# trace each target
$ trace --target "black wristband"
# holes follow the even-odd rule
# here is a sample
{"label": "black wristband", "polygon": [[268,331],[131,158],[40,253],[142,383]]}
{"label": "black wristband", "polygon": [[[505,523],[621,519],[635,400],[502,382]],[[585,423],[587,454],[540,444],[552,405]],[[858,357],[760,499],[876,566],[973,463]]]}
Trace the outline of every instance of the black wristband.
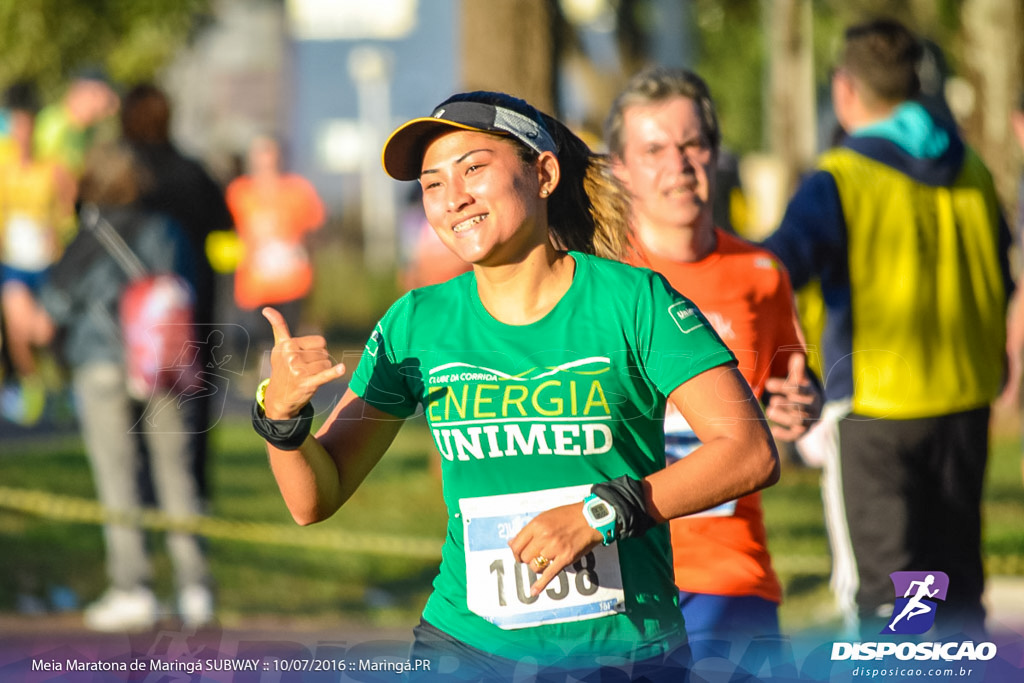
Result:
{"label": "black wristband", "polygon": [[613,480],[593,485],[591,492],[604,500],[615,508],[617,520],[616,538],[620,540],[644,535],[647,531],[655,525],[655,521],[647,510],[642,481],[624,475]]}
{"label": "black wristband", "polygon": [[254,430],[271,445],[282,450],[297,450],[302,444],[311,431],[314,409],[311,403],[307,403],[296,417],[284,420],[274,420],[267,418],[263,410],[255,400],[252,409],[252,422]]}

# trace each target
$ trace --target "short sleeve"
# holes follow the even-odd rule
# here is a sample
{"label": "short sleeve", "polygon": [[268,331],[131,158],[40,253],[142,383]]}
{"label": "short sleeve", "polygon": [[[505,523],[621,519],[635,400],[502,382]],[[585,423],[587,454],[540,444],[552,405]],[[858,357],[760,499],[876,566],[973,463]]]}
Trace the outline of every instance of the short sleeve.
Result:
{"label": "short sleeve", "polygon": [[404,297],[395,303],[378,323],[368,339],[357,367],[348,387],[367,403],[380,410],[403,419],[415,414],[419,400],[411,390],[402,367],[414,361],[402,357],[396,349],[403,346],[395,343],[404,336],[404,325],[400,324],[408,313],[409,297]]}
{"label": "short sleeve", "polygon": [[637,319],[639,346],[646,374],[661,394],[668,396],[682,384],[708,369],[735,361],[735,357],[722,341],[696,305],[671,287],[662,275],[652,272],[647,287],[640,292],[637,310]]}

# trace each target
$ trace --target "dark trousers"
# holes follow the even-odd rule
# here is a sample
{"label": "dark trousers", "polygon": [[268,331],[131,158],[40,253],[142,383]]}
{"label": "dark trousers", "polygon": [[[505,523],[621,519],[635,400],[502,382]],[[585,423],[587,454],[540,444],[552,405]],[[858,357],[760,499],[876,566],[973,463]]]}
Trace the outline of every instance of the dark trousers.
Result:
{"label": "dark trousers", "polygon": [[634,662],[621,666],[601,665],[596,662],[593,667],[585,669],[563,669],[556,666],[543,668],[491,655],[459,641],[422,619],[420,624],[413,629],[414,639],[409,660],[412,666],[419,664],[420,668],[411,672],[408,678],[409,683],[504,683],[508,681],[528,681],[534,683],[676,683],[687,680],[690,661],[689,647],[683,645],[661,657]]}
{"label": "dark trousers", "polygon": [[983,633],[985,613],[981,601],[984,585],[981,549],[981,499],[989,446],[989,407],[931,418],[900,420],[874,419],[852,414],[840,421],[840,464],[847,523],[858,569],[859,587],[856,598],[861,621],[862,637],[874,639],[885,624],[896,596],[889,574],[895,571],[943,571],[950,577],[947,599],[936,607],[936,624],[939,634]]}

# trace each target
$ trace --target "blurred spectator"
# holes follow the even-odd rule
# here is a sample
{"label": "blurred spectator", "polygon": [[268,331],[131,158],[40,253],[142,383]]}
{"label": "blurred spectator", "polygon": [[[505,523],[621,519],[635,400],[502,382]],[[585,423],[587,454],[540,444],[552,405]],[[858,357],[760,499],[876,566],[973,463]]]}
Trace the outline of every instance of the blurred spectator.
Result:
{"label": "blurred spectator", "polygon": [[[125,96],[121,115],[122,133],[142,169],[146,172],[147,181],[141,188],[141,204],[149,210],[166,214],[177,221],[187,236],[191,255],[196,267],[196,298],[195,321],[199,334],[205,338],[213,330],[217,309],[215,275],[205,253],[205,242],[211,232],[228,228],[232,223],[222,189],[199,162],[182,154],[170,139],[171,103],[166,94],[153,84],[144,83],[134,86]],[[192,467],[204,497],[208,496],[208,436],[211,425],[211,400],[214,394],[208,393],[189,402],[186,407],[188,425],[194,441],[191,451]],[[198,361],[201,368],[206,368],[217,362],[211,356],[213,345],[202,344]]]}
{"label": "blurred spectator", "polygon": [[9,87],[4,96],[10,127],[8,152],[0,160],[0,261],[3,267],[0,276],[0,308],[3,312],[5,350],[15,375],[6,385],[0,398],[4,416],[22,424],[33,424],[41,417],[45,403],[46,386],[38,370],[34,351],[33,324],[34,298],[45,279],[49,268],[58,258],[63,247],[63,238],[73,224],[74,181],[65,168],[55,162],[39,160],[33,151],[33,133],[38,104],[35,89],[30,83],[19,83]]}
{"label": "blurred spectator", "polygon": [[854,554],[857,616],[863,638],[876,639],[891,621],[894,599],[892,572],[931,570],[948,574],[948,592],[936,618],[936,637],[964,633],[976,637],[985,635],[984,575],[981,551],[981,499],[989,446],[990,405],[1004,380],[1007,303],[1013,290],[1008,261],[1010,239],[989,170],[952,125],[930,113],[917,99],[920,89],[917,68],[923,52],[919,41],[906,27],[894,21],[877,20],[848,28],[832,84],[832,102],[839,123],[849,134],[838,147],[824,153],[792,198],[778,230],[764,242],[789,270],[794,287],[820,282],[827,315],[822,347],[827,379],[826,398],[842,412],[837,436],[839,477],[835,479],[838,514],[846,523]]}
{"label": "blurred spectator", "polygon": [[325,219],[325,209],[312,184],[302,176],[282,171],[282,151],[280,143],[271,136],[261,135],[251,140],[247,157],[247,173],[233,180],[227,188],[227,202],[233,216],[237,232],[244,246],[243,255],[235,274],[235,302],[251,323],[246,327],[264,336],[255,340],[260,344],[268,344],[272,339],[260,313],[263,306],[272,305],[281,312],[291,329],[296,330],[300,325],[303,301],[312,289],[314,274],[310,254],[305,243],[307,234],[321,227]]}
{"label": "blurred spectator", "polygon": [[[137,420],[127,385],[125,358],[118,313],[119,297],[129,278],[96,237],[96,218],[90,223],[83,221],[82,228],[52,272],[40,300],[62,338],[62,354],[71,368],[73,387],[84,441],[99,499],[112,518],[105,525],[106,559],[110,588],[99,600],[86,608],[84,616],[87,627],[107,632],[153,627],[159,615],[158,602],[152,588],[152,570],[143,529],[135,524],[142,505],[138,473],[140,460],[136,436],[141,433],[152,457],[152,471],[161,510],[180,522],[201,513],[201,498],[188,467],[189,435],[181,410],[154,410],[156,403],[176,400],[174,396],[156,394],[149,399],[146,420]],[[80,200],[116,230],[149,271],[174,272],[194,282],[193,260],[185,236],[171,218],[144,209],[139,202],[138,172],[132,155],[125,147],[107,144],[89,151],[80,185]],[[188,627],[204,625],[213,619],[213,602],[208,565],[198,536],[168,531],[167,542],[177,586],[177,612]]]}
{"label": "blurred spectator", "polygon": [[9,105],[7,100],[10,98],[10,90],[8,90],[3,103],[0,103],[0,162],[6,162],[10,157],[14,155],[15,149],[13,142],[10,136],[11,132],[11,119]]}
{"label": "blurred spectator", "polygon": [[99,126],[114,116],[119,108],[119,97],[99,70],[84,70],[74,78],[59,101],[47,106],[40,112],[35,132],[35,146],[40,158],[59,162],[77,177],[82,171],[86,153],[95,140]]}

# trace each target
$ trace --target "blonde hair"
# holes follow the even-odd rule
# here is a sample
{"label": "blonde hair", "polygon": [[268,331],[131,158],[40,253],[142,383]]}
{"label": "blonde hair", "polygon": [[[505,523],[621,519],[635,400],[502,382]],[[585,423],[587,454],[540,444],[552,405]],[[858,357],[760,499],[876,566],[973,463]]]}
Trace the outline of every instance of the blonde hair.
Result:
{"label": "blonde hair", "polygon": [[593,253],[602,257],[617,260],[626,260],[632,249],[632,225],[630,219],[630,207],[628,194],[617,177],[613,174],[611,160],[607,155],[594,155],[588,167],[584,185],[590,201],[590,212],[594,222],[593,243]]}
{"label": "blonde hair", "polygon": [[549,201],[549,225],[556,246],[621,261],[628,255],[631,243],[632,230],[630,219],[628,194],[612,171],[611,159],[606,155],[593,152],[586,143],[562,123],[553,117],[541,113],[543,120],[558,147],[558,158],[562,171],[562,179]]}

